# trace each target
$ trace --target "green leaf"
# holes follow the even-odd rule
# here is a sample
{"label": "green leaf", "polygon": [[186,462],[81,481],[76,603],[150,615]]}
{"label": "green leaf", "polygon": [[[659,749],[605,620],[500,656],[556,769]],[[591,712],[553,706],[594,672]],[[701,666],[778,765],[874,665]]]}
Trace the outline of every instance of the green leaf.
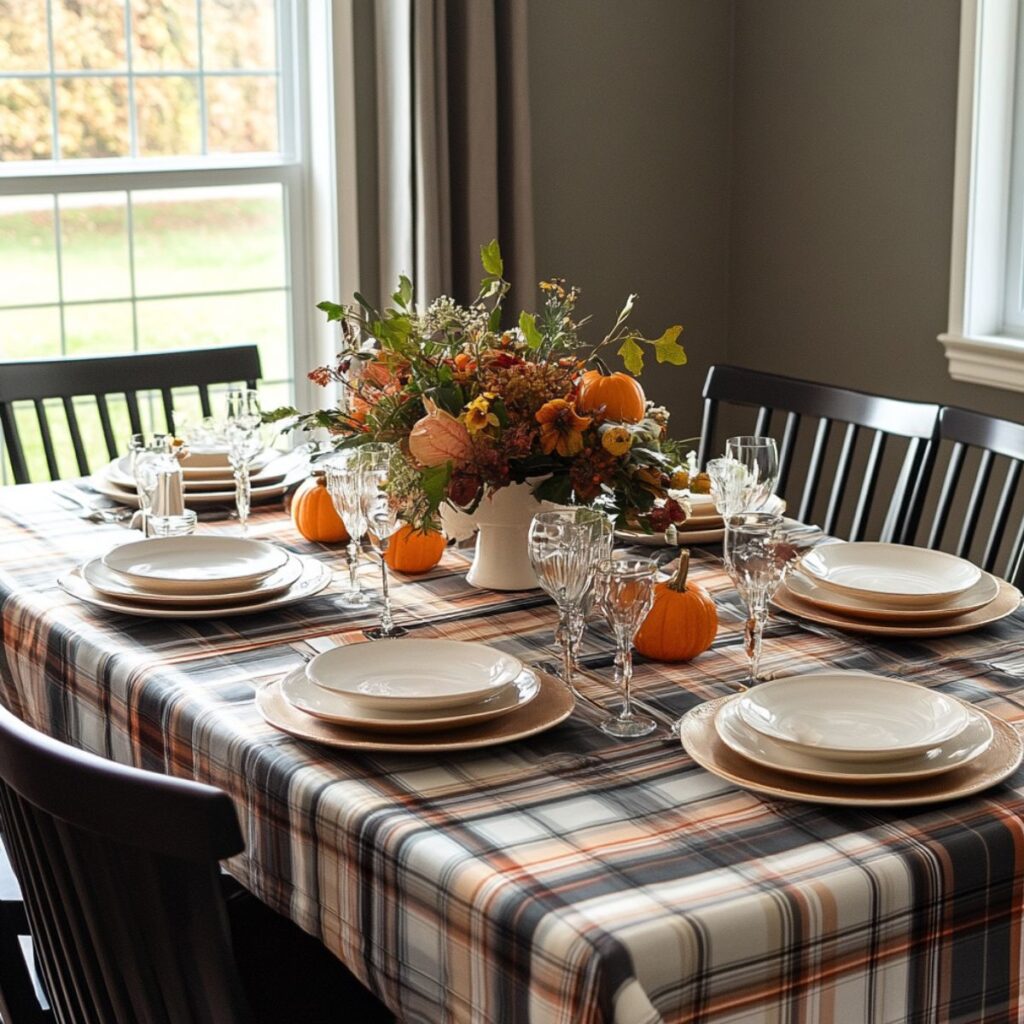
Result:
{"label": "green leaf", "polygon": [[617,318],[617,322],[621,324],[630,314],[634,306],[635,301],[637,297],[636,294],[630,294]]}
{"label": "green leaf", "polygon": [[391,296],[398,306],[404,309],[408,309],[413,298],[413,285],[409,278],[404,275],[400,275],[400,281],[398,290]]}
{"label": "green leaf", "polygon": [[534,488],[534,494],[537,499],[550,501],[556,504],[564,505],[569,503],[572,495],[572,485],[568,474],[563,472],[555,474],[549,477]]}
{"label": "green leaf", "polygon": [[447,383],[432,389],[431,396],[439,408],[453,415],[458,415],[461,411],[465,402],[462,389],[453,383]]}
{"label": "green leaf", "polygon": [[527,313],[525,311],[520,313],[519,322],[519,327],[526,341],[528,348],[534,350],[539,349],[543,342],[543,337],[536,325],[536,315]]}
{"label": "green leaf", "polygon": [[344,305],[325,300],[318,303],[316,307],[327,314],[328,322],[339,321],[344,320],[348,312],[348,308]]}
{"label": "green leaf", "polygon": [[687,356],[683,347],[678,340],[683,328],[679,324],[668,328],[661,337],[652,342],[655,349],[656,357],[658,363],[668,362],[674,365],[684,365],[687,361]]}
{"label": "green leaf", "polygon": [[488,298],[499,293],[503,284],[499,277],[491,276],[487,276],[481,280],[479,295],[480,299]]}
{"label": "green leaf", "polygon": [[501,256],[500,247],[497,240],[493,240],[489,243],[481,247],[481,262],[485,271],[489,274],[500,278],[503,274],[503,261]]}
{"label": "green leaf", "polygon": [[286,418],[297,417],[300,415],[299,411],[293,407],[284,406],[272,410],[264,411],[261,416],[262,423],[274,423]]}
{"label": "green leaf", "polygon": [[642,372],[644,363],[642,347],[638,343],[634,336],[628,336],[616,353],[621,357],[627,370],[638,377]]}
{"label": "green leaf", "polygon": [[435,511],[445,499],[453,468],[453,463],[449,461],[441,465],[427,468],[420,472],[420,485],[430,504],[431,512]]}
{"label": "green leaf", "polygon": [[501,328],[501,318],[502,310],[500,304],[494,307],[491,312],[488,319],[488,330],[495,333],[499,332]]}

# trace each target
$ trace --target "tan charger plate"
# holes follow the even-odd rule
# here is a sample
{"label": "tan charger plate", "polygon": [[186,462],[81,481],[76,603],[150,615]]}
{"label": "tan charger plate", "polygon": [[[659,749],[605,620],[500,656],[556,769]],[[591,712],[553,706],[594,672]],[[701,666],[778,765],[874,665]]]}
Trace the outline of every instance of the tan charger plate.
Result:
{"label": "tan charger plate", "polygon": [[568,718],[574,708],[574,699],[564,684],[555,677],[539,671],[540,692],[530,703],[499,718],[451,730],[431,733],[392,734],[384,738],[380,732],[371,733],[314,718],[291,705],[283,695],[279,679],[259,688],[256,693],[257,708],[269,725],[298,738],[329,746],[362,751],[431,753],[471,749],[507,743],[533,736],[553,727]]}
{"label": "tan charger plate", "polygon": [[825,609],[798,597],[783,583],[772,600],[773,604],[783,611],[806,620],[852,632],[874,635],[908,638],[952,635],[970,631],[995,622],[1013,613],[1019,606],[1022,595],[1018,589],[1005,581],[997,578],[999,586],[998,594],[991,602],[976,610],[935,623],[922,623],[904,622],[893,624],[866,620]]}
{"label": "tan charger plate", "polygon": [[1017,769],[1024,754],[1024,744],[1012,725],[976,707],[975,711],[988,717],[994,729],[994,739],[988,749],[963,766],[947,773],[918,781],[876,785],[841,784],[796,776],[762,767],[734,752],[719,738],[714,719],[722,706],[741,695],[731,695],[697,705],[685,716],[680,728],[680,737],[687,754],[704,769],[743,788],[765,795],[802,802],[854,807],[894,807],[932,804],[973,795],[1003,781]]}

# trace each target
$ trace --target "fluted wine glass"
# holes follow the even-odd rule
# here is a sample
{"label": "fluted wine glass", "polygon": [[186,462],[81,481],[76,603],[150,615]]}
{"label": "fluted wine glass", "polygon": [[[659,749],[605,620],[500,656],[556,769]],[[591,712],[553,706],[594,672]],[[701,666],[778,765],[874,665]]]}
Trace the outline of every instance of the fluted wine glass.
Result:
{"label": "fluted wine glass", "polygon": [[136,433],[131,435],[128,448],[132,475],[135,480],[142,522],[142,533],[148,537],[153,499],[158,480],[157,469],[160,459],[169,456],[172,450],[172,434],[154,434]]}
{"label": "fluted wine glass", "polygon": [[745,469],[745,483],[743,493],[743,505],[737,512],[763,511],[774,494],[779,475],[779,459],[776,441],[773,437],[753,435],[741,435],[727,439],[725,457],[733,460]]}
{"label": "fluted wine glass", "polygon": [[236,506],[243,536],[247,535],[247,526],[251,503],[250,470],[252,463],[262,450],[262,438],[261,434],[262,418],[258,392],[253,389],[230,390],[227,394],[225,432],[228,448],[228,459],[234,474]]}
{"label": "fluted wine glass", "polygon": [[749,663],[749,685],[759,682],[764,629],[769,615],[769,602],[783,581],[799,552],[785,539],[782,515],[762,512],[747,512],[726,519],[724,546],[726,568],[746,607],[748,615],[745,627],[745,642]]}
{"label": "fluted wine glass", "polygon": [[599,563],[594,573],[593,592],[595,606],[604,614],[615,640],[620,668],[619,674],[623,690],[623,702],[620,712],[600,723],[601,729],[610,735],[620,738],[641,737],[651,732],[658,726],[654,719],[634,712],[631,700],[632,664],[632,652],[635,636],[654,604],[658,565],[652,558],[608,558]]}
{"label": "fluted wine glass", "polygon": [[324,463],[325,482],[333,504],[349,535],[347,550],[347,559],[349,574],[349,589],[339,595],[338,601],[342,606],[352,608],[365,608],[370,602],[370,594],[360,587],[358,572],[361,541],[368,529],[364,505],[363,480],[360,470],[360,459],[358,450],[350,449],[337,453]]}
{"label": "fluted wine glass", "polygon": [[382,574],[382,609],[379,625],[365,634],[372,639],[387,639],[405,636],[408,631],[394,622],[390,599],[388,570],[385,557],[391,536],[400,528],[400,503],[387,487],[396,463],[401,457],[399,449],[394,444],[370,443],[357,449],[357,463],[361,489],[361,500],[371,544],[380,559]]}

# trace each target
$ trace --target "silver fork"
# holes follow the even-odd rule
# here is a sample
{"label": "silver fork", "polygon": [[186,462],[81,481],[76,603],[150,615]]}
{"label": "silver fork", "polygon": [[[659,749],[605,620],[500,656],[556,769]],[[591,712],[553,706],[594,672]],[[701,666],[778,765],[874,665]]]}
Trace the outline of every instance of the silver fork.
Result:
{"label": "silver fork", "polygon": [[83,510],[82,518],[95,522],[118,523],[126,521],[134,514],[134,510],[124,507],[118,507],[114,508],[102,506],[84,499],[76,489],[59,487],[55,489],[56,495]]}

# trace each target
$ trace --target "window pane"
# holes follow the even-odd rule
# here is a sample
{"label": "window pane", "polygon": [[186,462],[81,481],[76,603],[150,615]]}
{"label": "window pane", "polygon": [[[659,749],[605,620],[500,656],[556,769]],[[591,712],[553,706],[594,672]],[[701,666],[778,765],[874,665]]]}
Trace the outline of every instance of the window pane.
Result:
{"label": "window pane", "polygon": [[173,156],[199,153],[201,146],[197,86],[194,79],[161,76],[150,78],[137,78],[135,82],[138,152],[140,156]]}
{"label": "window pane", "polygon": [[66,352],[70,355],[100,355],[129,352],[133,350],[133,326],[131,302],[65,306],[65,324]]}
{"label": "window pane", "polygon": [[132,0],[132,65],[136,70],[178,70],[193,69],[198,66],[198,54],[197,7],[196,0]]}
{"label": "window pane", "polygon": [[105,158],[129,155],[128,92],[126,79],[65,78],[58,81],[59,136],[61,156],[65,158]]}
{"label": "window pane", "polygon": [[4,268],[0,276],[0,306],[40,303],[55,303],[59,300],[53,196],[0,196],[0,267]]}
{"label": "window pane", "polygon": [[137,309],[140,351],[180,348],[213,347],[217,345],[255,343],[260,347],[263,377],[270,379],[290,377],[289,354],[287,350],[286,295],[282,292],[234,296],[209,296],[190,298],[140,301]]}
{"label": "window pane", "polygon": [[7,72],[24,70],[45,71],[49,68],[46,19],[46,0],[0,0],[0,25],[4,26],[0,38],[0,68]]}
{"label": "window pane", "polygon": [[277,184],[168,190],[138,191],[133,193],[136,289],[139,295],[146,296],[254,288],[280,287],[285,284],[282,190]]}
{"label": "window pane", "polygon": [[63,194],[59,200],[60,211],[63,290],[65,301],[90,300],[102,298],[131,298],[131,282],[128,237],[127,198],[126,192]]}
{"label": "window pane", "polygon": [[52,143],[49,87],[46,82],[37,80],[10,79],[0,81],[0,161],[46,159],[52,159]]}
{"label": "window pane", "polygon": [[271,69],[276,67],[276,32],[274,0],[204,0],[202,5],[204,65],[208,69]]}
{"label": "window pane", "polygon": [[236,152],[273,152],[279,150],[277,118],[277,76],[240,77],[207,77],[205,82],[208,125],[208,152],[213,153]]}
{"label": "window pane", "polygon": [[124,68],[126,61],[125,32],[125,8],[123,0],[53,0],[53,32],[55,65],[58,70],[105,69]]}
{"label": "window pane", "polygon": [[61,355],[60,330],[60,314],[57,305],[30,309],[10,310],[0,309],[0,359],[24,359],[57,356]]}

